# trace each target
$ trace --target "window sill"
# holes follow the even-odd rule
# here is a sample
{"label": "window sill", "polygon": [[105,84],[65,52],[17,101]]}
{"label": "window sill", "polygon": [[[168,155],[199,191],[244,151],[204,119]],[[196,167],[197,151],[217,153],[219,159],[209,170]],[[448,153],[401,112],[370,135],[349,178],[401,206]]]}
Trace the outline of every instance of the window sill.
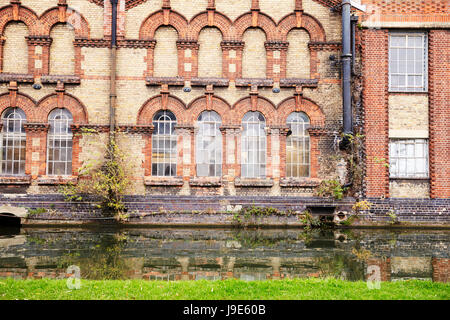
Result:
{"label": "window sill", "polygon": [[37,184],[40,185],[58,185],[75,184],[79,181],[77,176],[39,176],[37,180]]}
{"label": "window sill", "polygon": [[197,178],[192,178],[189,183],[191,185],[189,186],[198,187],[218,187],[222,186],[222,181],[220,177],[195,177]]}
{"label": "window sill", "polygon": [[146,176],[148,177],[144,177],[144,184],[147,186],[181,186],[183,185],[183,181],[182,177],[160,177]]}
{"label": "window sill", "polygon": [[259,87],[273,87],[274,83],[275,82],[271,79],[261,78],[239,78],[235,80],[235,86],[238,87],[247,87],[251,86],[256,85]]}
{"label": "window sill", "polygon": [[263,178],[236,178],[235,181],[235,186],[238,187],[272,187],[274,184],[273,179]]}
{"label": "window sill", "polygon": [[321,180],[316,178],[284,178],[280,179],[280,186],[283,187],[316,187],[320,185]]}
{"label": "window sill", "polygon": [[285,79],[280,79],[280,87],[293,87],[303,85],[303,87],[317,87],[318,83],[318,80],[316,79],[311,79],[293,78],[283,78]]}
{"label": "window sill", "polygon": [[389,179],[393,181],[399,181],[403,180],[412,181],[428,181],[431,179],[428,177],[390,177]]}
{"label": "window sill", "polygon": [[399,94],[426,94],[428,93],[428,89],[424,91],[409,91],[393,90],[388,90],[388,93]]}
{"label": "window sill", "polygon": [[0,185],[27,185],[31,184],[31,176],[27,175],[22,175],[24,176],[0,176]]}

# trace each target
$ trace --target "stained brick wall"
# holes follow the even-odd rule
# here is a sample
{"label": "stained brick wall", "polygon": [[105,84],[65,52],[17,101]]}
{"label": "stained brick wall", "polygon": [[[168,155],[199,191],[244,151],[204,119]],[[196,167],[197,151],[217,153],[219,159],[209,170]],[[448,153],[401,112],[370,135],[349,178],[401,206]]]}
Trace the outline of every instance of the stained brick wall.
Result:
{"label": "stained brick wall", "polygon": [[450,30],[431,30],[429,34],[429,60],[430,78],[429,82],[430,100],[430,108],[429,112],[430,118],[430,150],[431,196],[434,198],[450,198],[450,114],[449,110],[450,88],[449,84],[450,82]]}
{"label": "stained brick wall", "polygon": [[362,51],[363,67],[363,78],[364,86],[363,99],[365,118],[366,178],[366,195],[369,197],[384,197],[389,195],[389,188],[388,169],[376,159],[388,159],[388,66],[388,34],[387,30],[382,30],[368,29],[363,31],[363,47]]}

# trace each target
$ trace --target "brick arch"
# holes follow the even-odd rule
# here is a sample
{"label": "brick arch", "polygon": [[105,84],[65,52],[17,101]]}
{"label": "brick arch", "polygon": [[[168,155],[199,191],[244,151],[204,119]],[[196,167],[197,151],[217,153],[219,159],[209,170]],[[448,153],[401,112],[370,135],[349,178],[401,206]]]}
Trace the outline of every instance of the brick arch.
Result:
{"label": "brick arch", "polygon": [[[158,95],[151,98],[145,102],[141,108],[138,113],[137,120],[137,124],[142,125],[147,125],[152,123],[154,115],[159,111],[163,109],[162,104],[163,95]],[[186,123],[185,115],[186,108],[185,104],[178,98],[174,96],[169,95],[167,99],[167,106],[166,110],[173,112],[176,117],[178,123]]]}
{"label": "brick arch", "polygon": [[232,21],[227,17],[221,13],[217,12],[214,12],[214,19],[212,24],[209,24],[208,19],[208,12],[201,12],[192,18],[190,22],[189,21],[189,26],[187,36],[188,39],[193,39],[198,40],[199,34],[203,28],[208,27],[214,27],[218,28],[221,32],[224,39],[228,40],[236,38],[233,32],[233,28]]}
{"label": "brick arch", "polygon": [[[65,22],[70,25],[74,28],[75,36],[79,38],[89,38],[90,34],[89,27],[87,20],[78,12],[69,7],[66,12],[67,16]],[[60,21],[59,12],[59,7],[50,8],[41,15],[40,20],[43,28],[42,33],[47,36],[49,36],[52,28],[56,24],[64,21]]]}
{"label": "brick arch", "polygon": [[[69,94],[65,93],[63,99],[61,106],[66,109],[70,111],[73,117],[73,122],[76,124],[88,124],[88,118],[86,109],[79,99]],[[58,98],[59,98],[57,94],[50,94],[41,99],[37,104],[37,108],[34,113],[35,115],[33,121],[36,122],[44,123],[48,122],[49,113],[58,107]]]}
{"label": "brick arch", "polygon": [[165,23],[164,18],[164,10],[160,10],[156,12],[149,15],[144,21],[141,26],[139,34],[139,39],[153,39],[156,31],[159,27],[164,26],[172,26],[177,30],[179,38],[185,38],[188,28],[188,22],[186,18],[180,14],[176,12],[171,10],[168,17],[168,23]]}
{"label": "brick arch", "polygon": [[[257,97],[256,109],[254,110],[261,112],[264,116],[266,120],[266,125],[271,125],[276,124],[276,117],[273,116],[276,114],[276,107],[271,101],[266,98],[262,97]],[[252,110],[252,97],[246,97],[241,99],[235,103],[232,109],[232,119],[238,122],[235,124],[241,124],[243,116],[248,112]]]}
{"label": "brick arch", "polygon": [[[23,110],[26,116],[26,120],[29,122],[33,122],[34,115],[36,112],[36,101],[29,96],[25,94],[21,93],[17,93],[15,106]],[[11,107],[11,99],[9,93],[5,93],[0,95],[0,117],[6,109]]]}
{"label": "brick arch", "polygon": [[[222,120],[222,124],[228,124],[232,121],[230,111],[232,106],[225,100],[217,96],[213,96],[211,110],[217,112],[220,116]],[[206,97],[202,96],[204,97],[199,97],[193,100],[188,106],[188,113],[190,118],[186,119],[188,123],[195,123],[199,116],[201,112],[205,111],[207,106]]]}
{"label": "brick arch", "polygon": [[283,100],[278,106],[278,120],[282,125],[286,124],[287,118],[291,113],[297,111],[304,112],[310,118],[311,126],[316,127],[323,127],[325,124],[325,116],[323,112],[319,106],[315,103],[307,98],[303,98],[300,105],[298,109],[296,109],[296,102],[294,97]]}
{"label": "brick arch", "polygon": [[307,14],[303,13],[301,17],[301,24],[302,25],[298,26],[297,21],[297,17],[295,13],[286,16],[279,22],[278,26],[278,30],[282,40],[285,41],[287,40],[287,36],[290,31],[295,28],[301,28],[305,29],[308,33],[310,37],[310,41],[315,42],[326,42],[326,37],[324,29],[320,22],[315,18]]}
{"label": "brick arch", "polygon": [[13,7],[11,4],[0,9],[0,34],[3,35],[5,27],[9,22],[14,21],[20,21],[26,24],[28,28],[29,35],[38,35],[40,32],[40,22],[38,17],[36,13],[27,7],[19,6],[18,19],[14,19],[13,11]]}
{"label": "brick arch", "polygon": [[252,21],[252,13],[248,12],[238,17],[234,22],[235,32],[239,40],[241,40],[245,31],[249,28],[255,27],[260,28],[265,32],[267,41],[274,41],[278,39],[278,30],[274,21],[271,17],[263,13],[258,13],[257,25],[253,25]]}

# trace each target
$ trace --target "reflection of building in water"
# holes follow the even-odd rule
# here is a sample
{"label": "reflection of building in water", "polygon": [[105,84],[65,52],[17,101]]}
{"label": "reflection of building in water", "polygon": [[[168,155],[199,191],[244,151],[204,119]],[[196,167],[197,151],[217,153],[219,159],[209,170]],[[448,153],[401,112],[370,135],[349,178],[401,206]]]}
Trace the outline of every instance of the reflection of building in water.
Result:
{"label": "reflection of building in water", "polygon": [[[80,265],[83,278],[103,275],[86,268],[113,269],[107,276],[138,279],[173,281],[180,280],[217,280],[233,278],[247,280],[283,279],[330,276],[351,280],[365,280],[368,266],[379,266],[381,281],[393,281],[401,279],[429,279],[434,281],[449,282],[450,262],[448,251],[449,236],[445,233],[409,233],[395,234],[384,232],[364,232],[354,237],[350,236],[344,241],[335,241],[334,233],[317,235],[305,242],[298,231],[266,231],[255,234],[241,235],[238,241],[233,231],[217,231],[187,232],[183,230],[172,231],[130,231],[126,236],[127,240],[118,246],[117,242],[107,243],[105,239],[114,240],[114,236],[99,233],[60,231],[54,233],[35,229],[28,234],[22,234],[14,237],[0,238],[0,277],[35,278],[66,278],[65,269],[70,264]],[[362,258],[355,256],[352,250],[357,244],[360,251],[368,254]],[[118,264],[108,264],[111,257],[122,262]],[[234,241],[236,245],[229,246],[230,241]]]}

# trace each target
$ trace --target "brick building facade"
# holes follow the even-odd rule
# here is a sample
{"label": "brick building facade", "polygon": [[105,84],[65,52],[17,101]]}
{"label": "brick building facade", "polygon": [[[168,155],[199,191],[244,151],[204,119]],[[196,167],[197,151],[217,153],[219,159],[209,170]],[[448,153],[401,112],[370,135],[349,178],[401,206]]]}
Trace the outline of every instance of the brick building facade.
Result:
{"label": "brick building facade", "polygon": [[[129,193],[137,195],[222,196],[276,196],[311,197],[321,180],[338,179],[345,184],[348,180],[338,143],[342,132],[341,45],[342,41],[340,0],[119,0],[117,22],[116,126],[122,131],[117,135],[118,143],[129,156],[133,173]],[[0,181],[2,193],[57,194],[58,184],[76,180],[79,169],[87,159],[103,156],[90,142],[107,138],[109,129],[111,12],[111,0],[0,0],[0,112],[2,116],[2,163]],[[354,100],[354,125],[365,137],[365,165],[364,196],[371,198],[450,198],[449,113],[447,109],[449,94],[449,4],[444,0],[417,1],[420,5],[406,8],[403,1],[361,0],[367,11],[352,8],[352,12],[359,17],[356,39],[355,75],[362,80],[362,101]],[[414,42],[412,49],[422,49],[411,62],[420,69],[396,74],[397,78],[422,77],[410,92],[406,86],[393,88],[390,64],[393,50],[408,50],[409,38]],[[391,162],[389,169],[380,162],[390,162],[389,146],[396,143],[399,149],[414,147],[414,172],[402,175],[408,156],[395,153],[397,177]],[[97,129],[96,136],[80,134],[83,128]],[[390,46],[397,31],[400,48]],[[398,69],[410,60],[395,58]],[[414,12],[405,16],[405,10]]]}

